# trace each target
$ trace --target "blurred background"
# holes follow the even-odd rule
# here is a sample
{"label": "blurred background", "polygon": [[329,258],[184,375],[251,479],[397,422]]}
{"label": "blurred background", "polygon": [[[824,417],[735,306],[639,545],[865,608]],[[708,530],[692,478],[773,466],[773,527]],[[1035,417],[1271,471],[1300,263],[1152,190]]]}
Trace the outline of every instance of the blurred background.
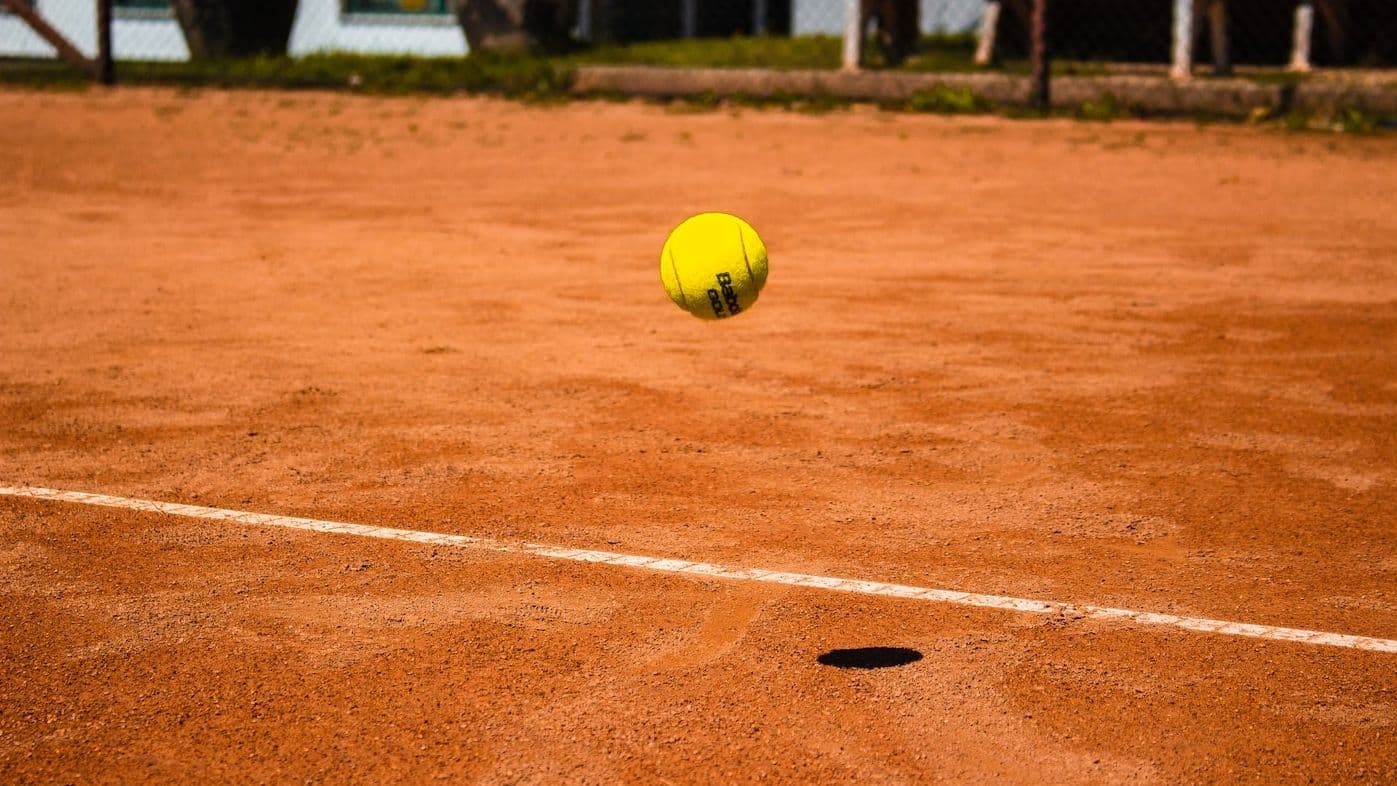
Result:
{"label": "blurred background", "polygon": [[[181,61],[251,55],[299,57],[319,53],[459,57],[482,51],[569,53],[654,42],[690,42],[690,57],[654,50],[654,64],[726,66],[912,68],[927,70],[1016,68],[1029,56],[1034,3],[1046,2],[1046,45],[1058,62],[1096,64],[1107,71],[1179,65],[1219,74],[1250,68],[1303,71],[1312,68],[1389,68],[1397,63],[1397,3],[1392,0],[110,0],[112,52],[117,61]],[[0,58],[52,58],[58,52],[20,16],[28,8],[89,57],[96,52],[102,3],[91,0],[0,0]],[[861,45],[852,64],[843,39],[853,31]],[[625,62],[646,62],[644,56],[631,56]]]}

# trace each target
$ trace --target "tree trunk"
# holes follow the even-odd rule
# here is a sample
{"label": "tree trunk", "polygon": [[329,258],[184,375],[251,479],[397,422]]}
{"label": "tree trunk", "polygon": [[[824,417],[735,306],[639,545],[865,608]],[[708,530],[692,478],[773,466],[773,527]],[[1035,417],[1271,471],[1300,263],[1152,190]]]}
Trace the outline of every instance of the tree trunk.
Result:
{"label": "tree trunk", "polygon": [[565,49],[571,42],[571,32],[577,21],[577,0],[452,0],[455,10],[472,52],[489,51],[502,51],[511,52]]}
{"label": "tree trunk", "polygon": [[260,54],[285,55],[298,0],[172,0],[173,9],[182,29],[192,57],[201,59]]}

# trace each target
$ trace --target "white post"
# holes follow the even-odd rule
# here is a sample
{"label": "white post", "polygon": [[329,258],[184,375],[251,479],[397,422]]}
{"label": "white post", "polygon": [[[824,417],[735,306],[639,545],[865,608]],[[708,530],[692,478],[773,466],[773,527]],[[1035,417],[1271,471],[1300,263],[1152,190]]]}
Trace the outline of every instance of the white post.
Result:
{"label": "white post", "polygon": [[998,22],[1002,4],[997,0],[990,0],[985,3],[978,33],[978,41],[974,61],[978,65],[988,65],[993,62]]}
{"label": "white post", "polygon": [[582,41],[588,42],[592,42],[592,0],[579,0],[576,33],[577,38]]}
{"label": "white post", "polygon": [[1292,54],[1288,70],[1300,72],[1307,72],[1311,70],[1311,47],[1314,17],[1314,6],[1308,2],[1297,4],[1294,19],[1294,32]]}
{"label": "white post", "polygon": [[1194,16],[1192,0],[1174,0],[1173,37],[1173,54],[1170,74],[1172,78],[1181,80],[1191,78],[1193,55],[1193,24]]}
{"label": "white post", "polygon": [[753,5],[753,17],[752,34],[755,36],[765,36],[768,32],[767,28],[768,10],[769,5],[768,0],[754,0]]}
{"label": "white post", "polygon": [[861,0],[845,0],[845,23],[842,58],[842,68],[848,72],[860,69],[863,41],[863,29],[861,7]]}
{"label": "white post", "polygon": [[697,0],[683,0],[682,5],[681,36],[686,39],[695,37],[697,30]]}

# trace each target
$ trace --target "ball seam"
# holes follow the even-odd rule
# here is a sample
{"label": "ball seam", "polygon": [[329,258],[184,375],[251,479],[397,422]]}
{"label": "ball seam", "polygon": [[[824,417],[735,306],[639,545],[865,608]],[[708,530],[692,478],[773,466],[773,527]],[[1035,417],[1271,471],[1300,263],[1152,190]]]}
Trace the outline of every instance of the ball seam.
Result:
{"label": "ball seam", "polygon": [[737,228],[740,246],[749,277],[749,281],[755,286],[756,284],[755,277],[750,265],[750,262],[745,247],[745,241],[743,234],[742,228],[739,224]]}
{"label": "ball seam", "polygon": [[679,275],[677,268],[677,262],[672,247],[668,247],[667,250],[676,287],[680,295],[681,303],[681,307],[688,311],[687,301]]}

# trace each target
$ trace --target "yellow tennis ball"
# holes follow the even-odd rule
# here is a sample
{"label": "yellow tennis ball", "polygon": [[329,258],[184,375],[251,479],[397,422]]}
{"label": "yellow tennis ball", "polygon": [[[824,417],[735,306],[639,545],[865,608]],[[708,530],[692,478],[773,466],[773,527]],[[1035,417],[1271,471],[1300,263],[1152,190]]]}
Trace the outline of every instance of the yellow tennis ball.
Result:
{"label": "yellow tennis ball", "polygon": [[749,309],[755,302],[767,279],[768,263],[766,248],[754,229],[744,220],[730,214],[713,212],[699,214],[687,219],[671,232],[662,249],[660,259],[660,275],[662,283],[671,300],[694,316],[709,320],[729,318]]}

